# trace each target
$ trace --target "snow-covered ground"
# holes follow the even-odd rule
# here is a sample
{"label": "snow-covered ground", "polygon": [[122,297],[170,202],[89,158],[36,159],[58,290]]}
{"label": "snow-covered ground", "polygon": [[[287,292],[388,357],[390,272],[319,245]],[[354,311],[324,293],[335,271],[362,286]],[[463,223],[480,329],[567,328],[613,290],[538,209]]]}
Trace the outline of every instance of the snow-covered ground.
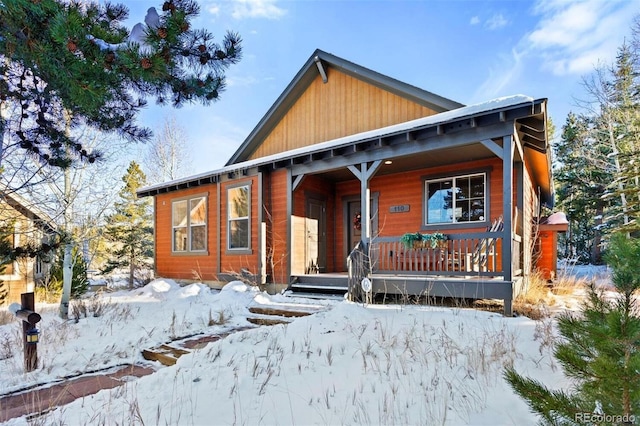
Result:
{"label": "snow-covered ground", "polygon": [[[551,320],[534,321],[524,317],[506,318],[499,314],[470,309],[409,305],[365,305],[342,301],[321,301],[267,294],[238,282],[228,284],[222,291],[213,291],[201,283],[181,287],[171,280],[156,280],[141,289],[106,293],[86,299],[87,317],[63,322],[57,315],[57,305],[41,305],[41,342],[38,348],[41,369],[24,374],[18,321],[0,327],[0,395],[36,383],[51,382],[65,376],[128,363],[145,363],[141,351],[178,337],[201,333],[219,333],[248,325],[249,307],[259,305],[320,311],[287,324],[243,330],[181,357],[174,367],[160,367],[152,375],[128,381],[124,386],[89,396],[46,414],[43,424],[83,425],[88,424],[255,425],[415,424],[524,425],[537,423],[537,419],[502,379],[503,366],[514,365],[518,371],[557,388],[570,384],[551,355],[554,332]],[[10,425],[29,424],[25,418],[9,420]],[[102,309],[100,316],[94,317],[93,312]]]}

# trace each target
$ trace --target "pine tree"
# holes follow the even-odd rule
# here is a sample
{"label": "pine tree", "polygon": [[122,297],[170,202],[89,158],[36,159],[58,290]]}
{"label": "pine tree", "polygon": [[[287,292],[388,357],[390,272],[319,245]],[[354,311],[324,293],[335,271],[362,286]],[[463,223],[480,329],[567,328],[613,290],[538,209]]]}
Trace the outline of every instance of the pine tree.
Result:
{"label": "pine tree", "polygon": [[[640,303],[637,298],[640,287],[640,240],[628,239],[624,234],[618,233],[613,236],[606,259],[613,271],[613,283],[618,291],[618,296],[613,300],[605,298],[593,285],[578,317],[569,313],[559,316],[558,329],[564,341],[555,347],[554,355],[561,365],[566,375],[574,380],[574,388],[570,391],[550,390],[538,381],[520,376],[513,368],[505,370],[505,378],[519,396],[526,400],[533,412],[541,416],[544,424],[582,425],[591,424],[631,424],[640,420],[640,333]],[[612,416],[602,418],[597,415]]]}
{"label": "pine tree", "polygon": [[133,288],[136,277],[136,272],[145,267],[150,267],[153,250],[153,239],[152,216],[150,212],[150,201],[146,198],[139,199],[136,194],[137,190],[146,184],[146,178],[140,167],[136,162],[132,160],[123,178],[124,186],[119,193],[120,201],[115,203],[115,213],[107,217],[107,224],[104,237],[112,244],[110,251],[110,258],[102,272],[107,274],[117,268],[129,267],[129,286]]}
{"label": "pine tree", "polygon": [[554,147],[554,156],[560,165],[554,171],[559,208],[566,213],[571,225],[570,231],[566,237],[569,241],[566,256],[578,258],[581,262],[598,264],[602,262],[601,255],[601,239],[603,232],[603,217],[610,202],[602,199],[611,180],[611,166],[607,158],[608,148],[590,136],[593,127],[591,118],[570,112],[563,127],[561,137]]}
{"label": "pine tree", "polygon": [[[87,272],[87,265],[79,250],[75,247],[72,251],[72,272],[71,289],[70,294],[71,298],[78,298],[88,291],[89,283]],[[64,249],[60,249],[58,253],[49,273],[49,282],[47,286],[49,291],[53,291],[56,295],[62,293],[63,285],[63,275],[64,253]]]}
{"label": "pine tree", "polygon": [[17,114],[0,118],[0,136],[5,134],[22,148],[45,164],[63,167],[78,159],[93,162],[100,157],[100,153],[87,151],[79,138],[71,136],[64,127],[68,121],[73,127],[83,123],[104,132],[112,132],[133,141],[142,141],[150,139],[150,131],[136,124],[136,116],[151,97],[161,104],[169,102],[175,106],[198,101],[206,104],[218,99],[225,86],[225,70],[241,58],[241,40],[237,33],[227,33],[220,44],[216,43],[212,34],[206,30],[192,28],[191,22],[200,12],[195,0],[165,0],[159,13],[151,7],[143,23],[137,24],[130,31],[122,24],[128,17],[128,9],[122,5],[92,3],[76,0],[12,0],[2,2],[0,9],[0,102],[10,102],[17,110]]}

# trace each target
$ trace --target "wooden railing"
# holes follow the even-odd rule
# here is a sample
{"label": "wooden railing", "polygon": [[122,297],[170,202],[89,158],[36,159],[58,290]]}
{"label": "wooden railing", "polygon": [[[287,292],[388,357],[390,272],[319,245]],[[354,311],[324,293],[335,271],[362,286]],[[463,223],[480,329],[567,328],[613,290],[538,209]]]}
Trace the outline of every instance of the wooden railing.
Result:
{"label": "wooden railing", "polygon": [[[500,232],[487,232],[456,234],[447,234],[447,240],[437,247],[428,247],[406,248],[400,241],[400,237],[378,237],[372,240],[370,250],[373,273],[379,273],[458,276],[463,275],[492,276],[503,275],[501,252],[504,233]],[[519,263],[519,246],[514,244],[514,259]]]}

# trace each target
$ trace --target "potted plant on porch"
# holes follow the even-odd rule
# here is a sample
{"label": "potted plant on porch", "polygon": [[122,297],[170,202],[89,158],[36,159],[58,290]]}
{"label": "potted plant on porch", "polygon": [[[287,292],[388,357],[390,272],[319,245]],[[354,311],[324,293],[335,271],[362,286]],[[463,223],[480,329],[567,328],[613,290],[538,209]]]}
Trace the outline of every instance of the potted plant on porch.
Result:
{"label": "potted plant on porch", "polygon": [[406,233],[401,236],[400,240],[403,245],[408,249],[415,248],[441,248],[445,243],[447,239],[446,235],[442,233],[438,232],[430,234],[422,234],[418,232],[413,233]]}

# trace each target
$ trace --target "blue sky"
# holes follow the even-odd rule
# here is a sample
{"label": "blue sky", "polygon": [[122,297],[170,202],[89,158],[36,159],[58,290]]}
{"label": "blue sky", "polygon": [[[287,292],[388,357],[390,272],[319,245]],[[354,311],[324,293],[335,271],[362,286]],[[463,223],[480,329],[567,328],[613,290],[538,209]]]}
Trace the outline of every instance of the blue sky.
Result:
{"label": "blue sky", "polygon": [[[570,110],[578,111],[574,98],[584,98],[582,77],[592,72],[596,63],[612,63],[617,49],[630,34],[634,16],[640,12],[640,3],[633,1],[596,0],[578,1],[545,0],[535,1],[416,1],[366,0],[299,1],[258,0],[200,0],[201,14],[193,26],[205,27],[220,38],[228,30],[238,31],[243,39],[244,56],[241,62],[227,71],[228,87],[218,102],[206,107],[192,105],[178,109],[150,106],[140,117],[140,123],[158,129],[166,116],[174,116],[185,129],[193,159],[193,174],[221,167],[256,125],[316,48],[320,49],[397,79],[468,105],[514,94],[548,98],[550,114],[557,126],[561,126]],[[142,21],[149,6],[161,7],[162,2],[147,0],[131,0],[123,2],[129,6],[132,23]]]}

